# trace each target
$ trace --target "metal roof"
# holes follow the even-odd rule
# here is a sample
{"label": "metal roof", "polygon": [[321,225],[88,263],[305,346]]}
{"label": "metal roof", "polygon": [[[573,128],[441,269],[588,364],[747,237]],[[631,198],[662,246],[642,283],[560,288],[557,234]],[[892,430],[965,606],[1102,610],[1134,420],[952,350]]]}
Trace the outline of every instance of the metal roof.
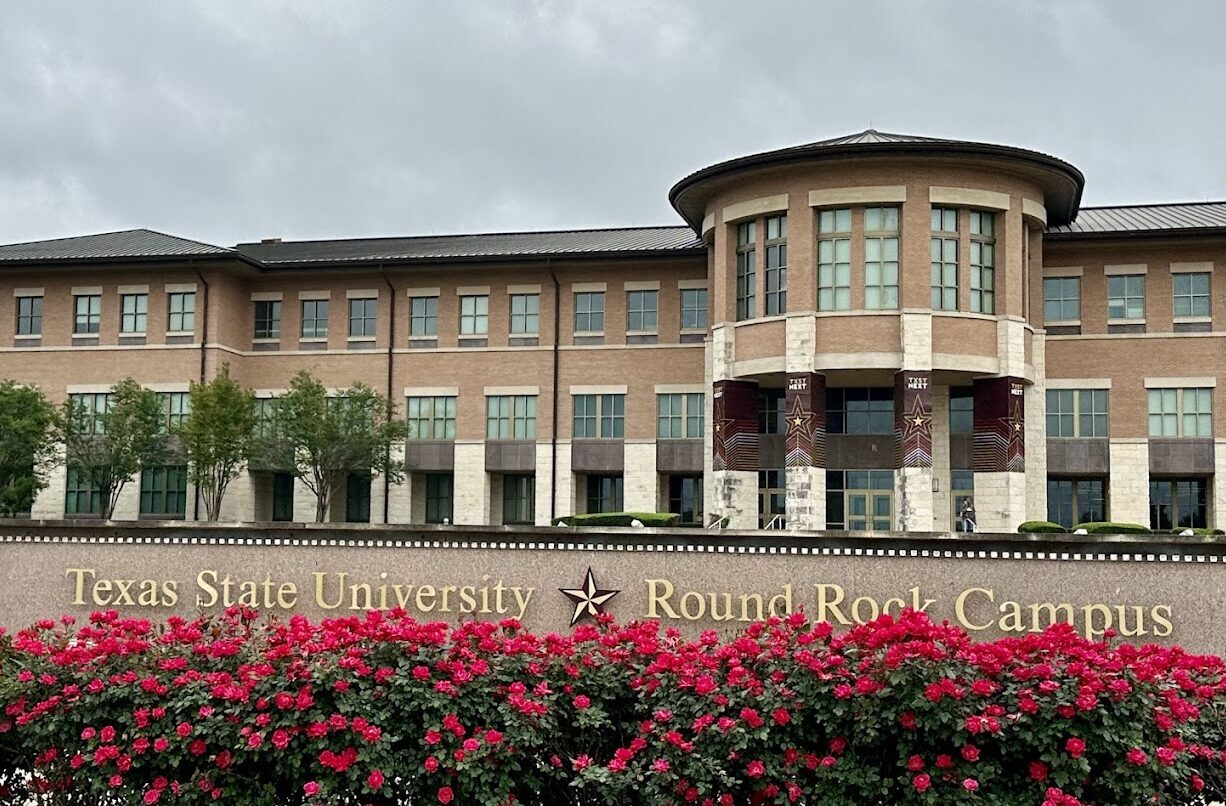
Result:
{"label": "metal roof", "polygon": [[706,248],[690,228],[681,226],[616,229],[424,236],[334,240],[242,243],[235,247],[240,254],[266,265],[317,262],[325,263],[367,261],[440,261],[487,258],[508,258],[544,256],[588,256],[695,252]]}
{"label": "metal roof", "polygon": [[1096,236],[1159,235],[1187,231],[1205,234],[1205,230],[1226,230],[1226,201],[1173,203],[1083,208],[1071,223],[1047,228],[1047,234],[1074,238],[1078,236]]}
{"label": "metal roof", "polygon": [[146,229],[135,229],[107,233],[4,245],[0,245],[0,262],[13,261],[57,261],[191,256],[229,254],[231,250]]}

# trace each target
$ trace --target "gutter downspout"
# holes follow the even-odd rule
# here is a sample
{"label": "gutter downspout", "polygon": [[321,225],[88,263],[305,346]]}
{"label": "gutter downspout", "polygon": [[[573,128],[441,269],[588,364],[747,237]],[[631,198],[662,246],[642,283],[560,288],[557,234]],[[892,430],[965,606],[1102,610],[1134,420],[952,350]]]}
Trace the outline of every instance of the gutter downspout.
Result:
{"label": "gutter downspout", "polygon": [[[209,283],[193,260],[189,258],[188,263],[195,273],[201,285],[202,291],[201,320],[201,339],[199,369],[199,383],[204,384],[206,380],[206,362],[207,352],[209,300]],[[198,487],[194,490],[193,513],[193,521],[199,521],[200,509],[200,493]]]}
{"label": "gutter downspout", "polygon": [[[387,348],[386,397],[389,407],[389,417],[394,408],[392,404],[393,362],[394,335],[396,316],[396,295],[395,290],[387,274],[383,263],[379,263],[378,269],[389,291],[390,302],[389,309],[388,344]],[[383,481],[384,490],[383,501],[383,524],[387,526],[390,513],[390,476],[384,472]]]}
{"label": "gutter downspout", "polygon": [[552,399],[551,416],[551,461],[550,484],[550,525],[558,515],[557,489],[558,473],[557,457],[559,358],[560,330],[560,283],[552,267],[550,258],[546,258],[546,265],[553,283],[554,295],[554,302],[552,358],[552,378],[551,395]]}

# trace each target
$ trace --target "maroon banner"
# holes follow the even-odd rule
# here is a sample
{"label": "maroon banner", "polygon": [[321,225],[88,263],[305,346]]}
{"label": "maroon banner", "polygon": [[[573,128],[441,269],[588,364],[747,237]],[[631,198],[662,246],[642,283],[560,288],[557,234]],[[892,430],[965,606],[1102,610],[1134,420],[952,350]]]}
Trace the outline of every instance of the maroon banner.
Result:
{"label": "maroon banner", "polygon": [[974,383],[974,471],[979,472],[1025,472],[1025,383],[1023,379],[1012,377],[978,379]]}
{"label": "maroon banner", "polygon": [[725,380],[714,383],[713,400],[713,470],[751,471],[756,472],[758,468],[758,384],[751,382],[732,380]]}
{"label": "maroon banner", "polygon": [[786,401],[787,422],[785,434],[786,467],[826,467],[825,376],[817,373],[794,373],[787,376]]}
{"label": "maroon banner", "polygon": [[894,398],[896,430],[898,437],[898,467],[932,467],[932,421],[931,374],[927,371],[904,370],[895,374],[895,394]]}

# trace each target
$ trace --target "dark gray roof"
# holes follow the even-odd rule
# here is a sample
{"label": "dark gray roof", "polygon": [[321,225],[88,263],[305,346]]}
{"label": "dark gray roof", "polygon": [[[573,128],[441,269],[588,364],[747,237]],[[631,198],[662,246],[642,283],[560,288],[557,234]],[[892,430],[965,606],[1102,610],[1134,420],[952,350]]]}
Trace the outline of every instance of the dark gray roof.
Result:
{"label": "dark gray roof", "polygon": [[228,254],[231,250],[146,229],[135,229],[108,233],[4,245],[0,245],[0,261],[58,261],[191,256]]}
{"label": "dark gray roof", "polygon": [[1210,202],[1172,203],[1082,208],[1072,223],[1047,228],[1047,234],[1062,236],[1109,237],[1146,234],[1150,236],[1189,231],[1205,234],[1205,230],[1226,230],[1226,201]]}
{"label": "dark gray roof", "polygon": [[401,237],[335,240],[243,243],[236,247],[239,253],[253,260],[270,265],[311,262],[391,261],[447,261],[487,258],[529,258],[537,256],[587,256],[681,253],[704,250],[704,246],[691,229],[683,226],[615,229]]}

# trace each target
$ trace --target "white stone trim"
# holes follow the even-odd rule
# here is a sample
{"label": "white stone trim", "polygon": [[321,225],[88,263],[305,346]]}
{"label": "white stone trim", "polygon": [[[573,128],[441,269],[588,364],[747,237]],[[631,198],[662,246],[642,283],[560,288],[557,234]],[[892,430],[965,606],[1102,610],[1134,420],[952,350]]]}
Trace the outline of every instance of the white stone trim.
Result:
{"label": "white stone trim", "polygon": [[814,367],[818,370],[851,369],[898,369],[902,367],[902,354],[897,352],[864,352],[847,354],[829,353],[819,353],[815,358]]}
{"label": "white stone trim", "polygon": [[705,216],[701,224],[701,237],[705,238],[714,230],[716,223],[716,218],[715,213],[710,213]]}
{"label": "white stone trim", "polygon": [[898,204],[906,201],[907,193],[907,186],[860,186],[856,187],[829,188],[808,191],[808,203],[810,207],[834,207],[846,205],[877,204]]}
{"label": "white stone trim", "polygon": [[1182,388],[1216,388],[1217,378],[1213,376],[1204,376],[1202,377],[1148,377],[1143,380],[1145,389]]}
{"label": "white stone trim", "polygon": [[346,299],[377,299],[379,296],[379,289],[346,289]]}
{"label": "white stone trim", "polygon": [[268,388],[266,389],[254,389],[252,392],[256,398],[263,399],[268,399],[278,397],[288,392],[288,388]]}
{"label": "white stone trim", "polygon": [[45,288],[15,288],[13,291],[13,297],[40,297],[45,296]]}
{"label": "white stone trim", "polygon": [[298,300],[303,301],[330,300],[331,295],[331,291],[327,290],[308,290],[306,291],[299,291],[297,295]]}
{"label": "white stone trim", "polygon": [[931,356],[931,369],[947,369],[997,374],[1000,370],[1000,361],[999,357],[967,354],[933,352]]}
{"label": "white stone trim", "polygon": [[724,207],[722,213],[722,221],[726,224],[730,224],[745,220],[752,219],[768,213],[788,211],[789,203],[789,195],[785,193],[740,202]]}
{"label": "white stone trim", "polygon": [[1104,265],[1104,274],[1109,276],[1124,275],[1142,275],[1147,274],[1147,264],[1126,264]]}
{"label": "white stone trim", "polygon": [[734,376],[741,376],[775,372],[786,372],[786,359],[784,355],[734,361]]}
{"label": "white stone trim", "polygon": [[197,283],[177,283],[175,284],[167,284],[164,286],[164,290],[167,294],[172,293],[193,293],[197,291]]}
{"label": "white stone trim", "polygon": [[517,285],[508,285],[505,292],[509,295],[540,294],[542,287],[540,284],[521,284]]}
{"label": "white stone trim", "polygon": [[145,284],[143,285],[121,285],[117,287],[117,293],[121,295],[126,295],[149,294],[149,286]]}
{"label": "white stone trim", "polygon": [[405,397],[458,397],[459,393],[459,387],[415,387],[409,386],[404,388],[403,393]]}
{"label": "white stone trim", "polygon": [[1122,318],[1108,318],[1107,323],[1109,326],[1118,325],[1145,325],[1147,320],[1143,317],[1134,319]]}
{"label": "white stone trim", "polygon": [[571,283],[571,291],[574,293],[605,292],[607,289],[607,283],[603,282],[589,282],[585,283]]}
{"label": "white stone trim", "polygon": [[676,286],[680,289],[699,289],[706,290],[708,287],[708,282],[706,278],[701,279],[679,280]]}
{"label": "white stone trim", "polygon": [[980,189],[959,187],[945,187],[935,186],[929,188],[929,202],[935,205],[963,206],[992,209],[1002,211],[1008,211],[1011,207],[1011,200],[1009,194]]}
{"label": "white stone trim", "polygon": [[531,396],[540,394],[540,386],[524,386],[485,386],[482,393],[486,396]]}
{"label": "white stone trim", "polygon": [[407,297],[439,297],[441,294],[441,289],[438,287],[416,287],[405,289]]}
{"label": "white stone trim", "polygon": [[1053,267],[1043,266],[1043,278],[1056,277],[1081,277],[1083,274],[1083,267],[1079,266]]}
{"label": "white stone trim", "polygon": [[1041,203],[1028,198],[1022,198],[1022,212],[1024,216],[1032,218],[1038,221],[1041,225],[1046,226],[1048,221],[1047,212],[1045,206]]}
{"label": "white stone trim", "polygon": [[328,343],[328,336],[324,336],[322,337],[301,337],[298,339],[299,343]]}
{"label": "white stone trim", "polygon": [[488,296],[490,293],[490,286],[486,285],[482,286],[463,286],[457,287],[455,292],[457,296]]}
{"label": "white stone trim", "polygon": [[1046,382],[1047,388],[1064,390],[1071,389],[1112,389],[1112,378],[1048,378]]}
{"label": "white stone trim", "polygon": [[1214,264],[1209,260],[1204,262],[1172,262],[1169,266],[1170,273],[1197,273],[1212,272]]}
{"label": "white stone trim", "polygon": [[112,388],[112,384],[71,384],[66,386],[66,394],[91,394],[106,393],[110,392]]}
{"label": "white stone trim", "polygon": [[[1081,319],[1073,319],[1071,320],[1060,320],[1044,321],[1044,327],[1051,326],[1063,327],[1072,326],[1081,326]],[[1125,336],[1129,334],[1121,334]]]}
{"label": "white stone trim", "polygon": [[71,296],[82,296],[101,295],[103,291],[101,286],[75,286],[71,288]]}
{"label": "white stone trim", "polygon": [[623,395],[628,393],[628,385],[571,385],[569,388],[569,394],[574,395],[601,394],[621,394]]}
{"label": "white stone trim", "polygon": [[623,285],[624,291],[639,291],[654,290],[658,291],[660,288],[660,281],[648,281],[638,280],[636,281],[625,281]]}
{"label": "white stone trim", "polygon": [[347,336],[347,342],[352,343],[373,343],[377,340],[377,336]]}
{"label": "white stone trim", "polygon": [[190,387],[189,383],[181,382],[162,382],[158,383],[145,383],[140,385],[151,391],[165,393],[185,393],[189,391]]}
{"label": "white stone trim", "polygon": [[253,292],[249,295],[252,302],[267,301],[282,301],[284,295],[279,291],[268,291],[264,292]]}
{"label": "white stone trim", "polygon": [[654,387],[655,394],[673,394],[706,393],[706,387],[702,384],[656,384]]}
{"label": "white stone trim", "polygon": [[1212,322],[1212,316],[1175,316],[1172,321],[1175,323],[1208,323]]}

